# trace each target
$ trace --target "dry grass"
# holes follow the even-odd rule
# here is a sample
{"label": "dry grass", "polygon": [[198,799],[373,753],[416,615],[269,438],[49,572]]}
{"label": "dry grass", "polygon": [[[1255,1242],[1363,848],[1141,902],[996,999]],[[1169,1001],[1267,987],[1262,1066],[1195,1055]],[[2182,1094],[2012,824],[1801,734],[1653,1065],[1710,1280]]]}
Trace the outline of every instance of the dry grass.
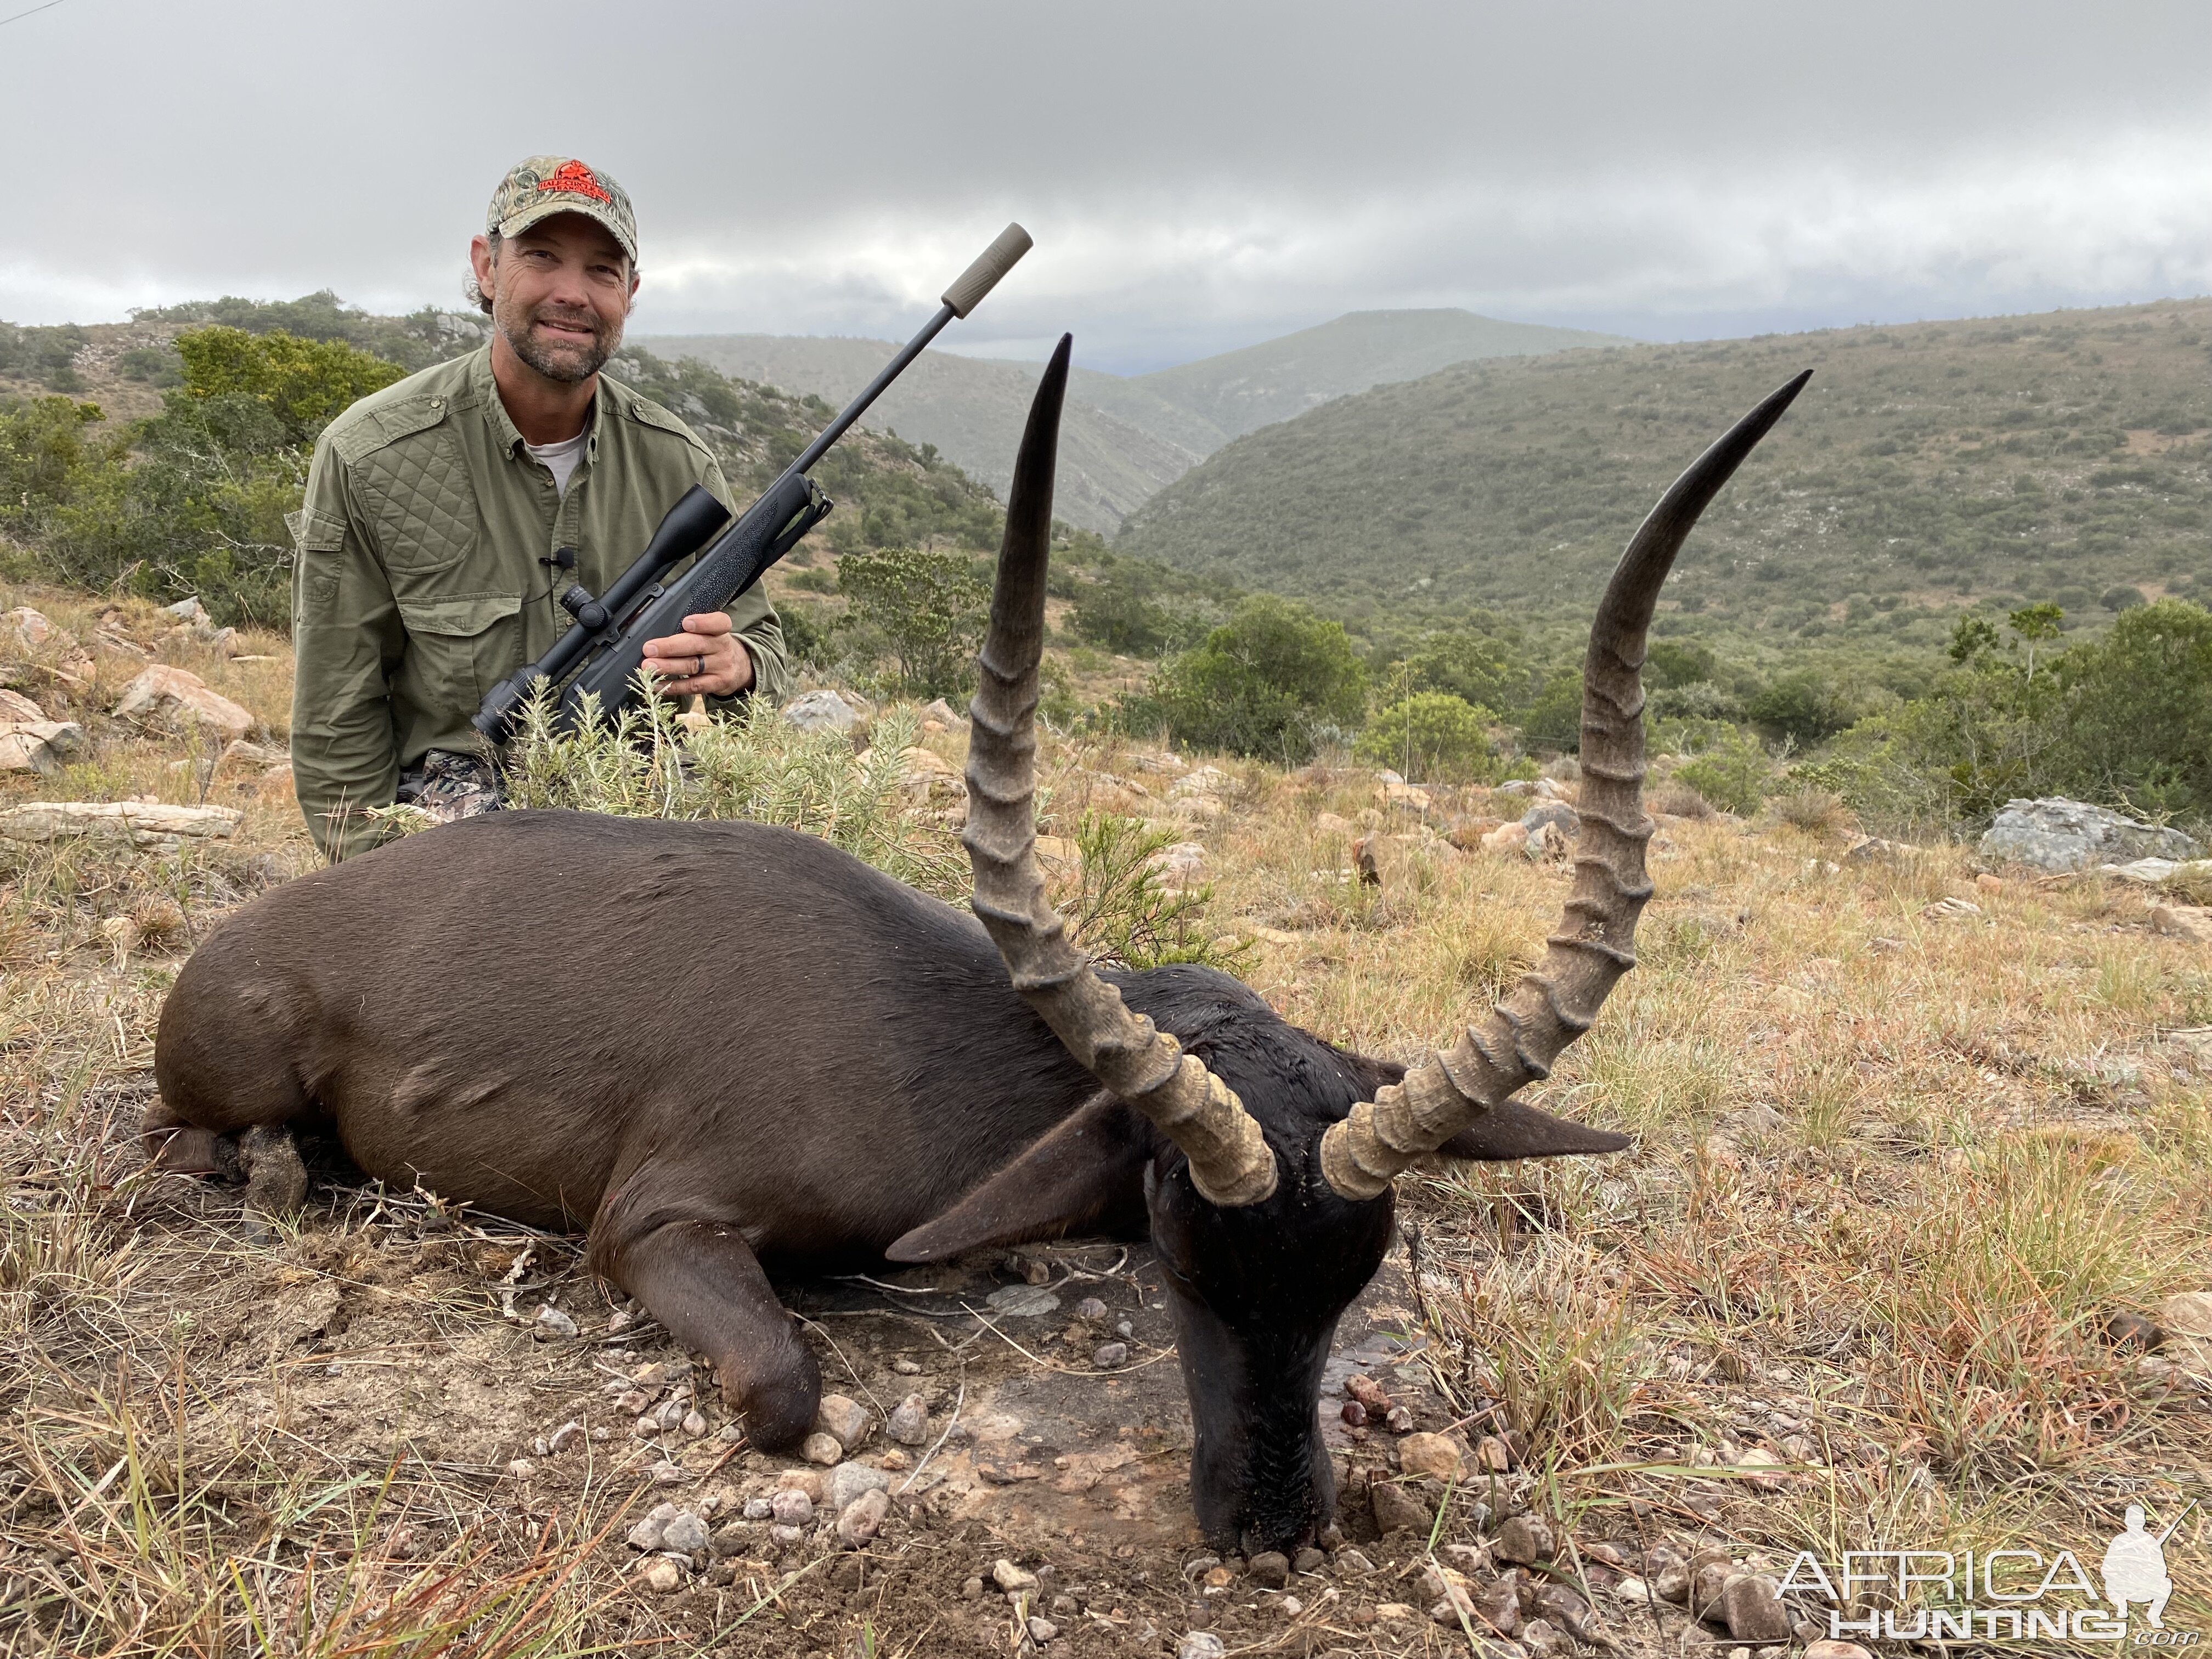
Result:
{"label": "dry grass", "polygon": [[[1656,845],[1642,961],[1538,1101],[1638,1137],[1633,1152],[1606,1161],[1437,1170],[1405,1193],[1435,1380],[1474,1430],[1513,1430],[1527,1455],[1510,1479],[1585,1537],[1711,1534],[1781,1561],[1797,1548],[2100,1547],[2129,1500],[2169,1516],[2205,1490],[2212,1413],[2173,1367],[2107,1342],[2106,1320],[2212,1284],[2212,1047],[2173,1033],[2212,1025],[2212,955],[2149,930],[2142,892],[2093,880],[1981,888],[1959,851],[1831,869],[1836,824],[1810,810],[1757,828],[1678,811]],[[313,863],[289,795],[198,781],[188,738],[118,731],[102,715],[134,664],[101,653],[96,689],[70,708],[95,730],[95,757],[64,777],[7,782],[4,793],[214,799],[247,811],[237,842],[166,855],[89,846],[0,851],[0,1654],[567,1654],[698,1650],[708,1638],[627,1589],[598,1538],[637,1491],[612,1476],[580,1507],[544,1513],[468,1456],[443,1454],[405,1346],[237,1346],[239,1310],[289,1306],[309,1267],[343,1282],[348,1301],[423,1307],[463,1353],[523,1240],[480,1242],[455,1272],[392,1278],[393,1220],[377,1194],[313,1231],[255,1238],[216,1195],[142,1174],[133,1139],[161,1000],[190,943],[253,890]],[[1045,763],[1062,834],[1097,800],[1203,843],[1213,890],[1206,925],[1281,1012],[1335,1041],[1406,1059],[1439,1040],[1531,960],[1567,889],[1560,866],[1455,851],[1432,833],[1489,804],[1479,790],[1386,817],[1364,773],[1320,769],[1289,775],[1232,761],[1220,816],[1178,817],[1163,776],[1121,749],[1048,744]],[[2202,1521],[2168,1547],[2179,1589],[2168,1625],[2212,1628]],[[209,678],[281,731],[284,665],[204,665]],[[1323,811],[1389,837],[1379,887],[1351,878],[1350,836],[1315,830]],[[118,961],[100,924],[160,902],[183,920]],[[325,1365],[385,1380],[334,1416]],[[530,1389],[486,1364],[485,1413]],[[94,617],[41,594],[34,602],[87,637]],[[1721,1465],[1752,1450],[1787,1467],[1754,1477]],[[723,1630],[719,1651],[787,1651]],[[938,806],[915,798],[915,823],[941,839]],[[1975,915],[1926,915],[1944,896],[1971,898]]]}

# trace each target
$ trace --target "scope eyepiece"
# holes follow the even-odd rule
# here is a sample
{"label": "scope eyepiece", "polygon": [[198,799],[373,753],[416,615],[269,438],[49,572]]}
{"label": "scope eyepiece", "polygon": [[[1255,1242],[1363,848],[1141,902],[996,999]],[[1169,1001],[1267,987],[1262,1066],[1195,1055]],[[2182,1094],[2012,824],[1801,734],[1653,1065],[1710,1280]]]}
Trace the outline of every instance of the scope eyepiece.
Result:
{"label": "scope eyepiece", "polygon": [[562,595],[560,602],[582,628],[595,632],[606,626],[609,617],[605,605],[581,584],[574,584]]}

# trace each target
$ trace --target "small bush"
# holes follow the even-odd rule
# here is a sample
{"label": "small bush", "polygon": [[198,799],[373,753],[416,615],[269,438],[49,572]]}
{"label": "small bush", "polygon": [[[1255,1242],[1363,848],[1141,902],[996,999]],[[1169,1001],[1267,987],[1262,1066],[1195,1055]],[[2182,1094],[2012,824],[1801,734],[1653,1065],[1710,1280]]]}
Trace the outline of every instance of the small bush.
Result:
{"label": "small bush", "polygon": [[1497,721],[1494,714],[1449,693],[1421,692],[1381,709],[1358,740],[1355,756],[1364,763],[1396,769],[1410,781],[1486,782],[1493,781],[1498,769],[1497,754],[1487,729]]}
{"label": "small bush", "polygon": [[1648,803],[1650,811],[1672,816],[1694,819],[1707,819],[1715,816],[1714,808],[1698,792],[1677,776],[1659,786],[1652,793]]}
{"label": "small bush", "polygon": [[1771,803],[1777,817],[1797,829],[1817,834],[1839,834],[1850,828],[1850,812],[1839,793],[1817,787],[1804,787],[1778,797]]}
{"label": "small bush", "polygon": [[893,660],[895,690],[922,699],[960,695],[972,688],[972,661],[988,622],[990,590],[969,555],[953,551],[887,547],[847,551],[841,558],[838,585],[851,604],[848,629],[880,640]]}
{"label": "small bush", "polygon": [[1081,855],[1079,885],[1057,902],[1072,939],[1099,960],[1139,969],[1170,963],[1203,963],[1235,970],[1243,966],[1241,951],[1216,949],[1203,923],[1213,893],[1210,883],[1178,890],[1169,887],[1154,858],[1177,839],[1173,831],[1152,829],[1136,820],[1091,811],[1083,817],[1075,836]]}
{"label": "small bush", "polygon": [[902,788],[904,752],[915,742],[919,726],[910,713],[893,710],[877,720],[869,750],[857,756],[842,733],[799,732],[760,701],[688,738],[675,726],[670,705],[652,696],[610,721],[595,719],[568,735],[553,730],[550,701],[541,696],[528,704],[509,755],[505,792],[515,807],[563,807],[635,817],[738,819],[781,825],[817,836],[916,888],[949,900],[964,897],[969,888],[967,862],[950,831],[908,812]]}
{"label": "small bush", "polygon": [[1692,789],[1714,805],[1742,817],[1755,813],[1764,800],[1773,775],[1772,764],[1755,736],[1740,728],[1731,728],[1726,737],[1705,753],[1678,768],[1675,780]]}
{"label": "small bush", "polygon": [[1310,758],[1322,727],[1356,726],[1364,712],[1365,674],[1341,623],[1322,620],[1303,604],[1265,594],[1247,597],[1228,623],[1212,631],[1202,645],[1165,666],[1154,688],[1177,740],[1294,764]]}

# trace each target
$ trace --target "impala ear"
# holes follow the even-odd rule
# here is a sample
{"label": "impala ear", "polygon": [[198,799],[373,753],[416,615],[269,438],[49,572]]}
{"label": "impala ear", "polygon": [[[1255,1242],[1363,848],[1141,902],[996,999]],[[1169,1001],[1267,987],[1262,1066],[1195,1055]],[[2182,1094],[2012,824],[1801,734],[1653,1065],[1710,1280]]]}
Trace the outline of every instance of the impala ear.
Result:
{"label": "impala ear", "polygon": [[1437,1147],[1437,1155],[1451,1158],[1499,1162],[1535,1158],[1613,1153],[1632,1146],[1630,1137],[1571,1122],[1510,1098],[1480,1114],[1470,1125]]}
{"label": "impala ear", "polygon": [[1133,1219],[1141,1218],[1141,1170],[1152,1142],[1133,1110],[1114,1095],[1101,1090],[1070,1116],[946,1211],[896,1240],[884,1252],[889,1260],[905,1263],[938,1261],[987,1245],[1014,1243],[1083,1231],[1097,1231],[1119,1208],[1130,1207]]}

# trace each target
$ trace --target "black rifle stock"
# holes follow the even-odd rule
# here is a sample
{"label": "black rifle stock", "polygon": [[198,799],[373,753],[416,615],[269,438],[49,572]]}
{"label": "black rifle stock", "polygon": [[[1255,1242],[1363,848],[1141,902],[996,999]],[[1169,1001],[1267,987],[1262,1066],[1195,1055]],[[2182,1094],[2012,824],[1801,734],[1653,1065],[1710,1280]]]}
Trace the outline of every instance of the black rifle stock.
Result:
{"label": "black rifle stock", "polygon": [[[560,600],[576,622],[544,657],[505,679],[487,696],[471,724],[491,742],[504,742],[538,680],[559,684],[581,661],[584,665],[562,688],[555,719],[563,731],[579,724],[586,696],[609,717],[638,698],[637,676],[647,641],[679,634],[685,617],[722,611],[798,543],[834,506],[806,474],[949,322],[964,318],[1032,244],[1019,224],[1011,224],[945,292],[939,311],[737,520],[704,488],[694,485],[666,514],[644,552],[600,598],[574,584]],[[698,561],[681,578],[664,587],[659,578],[695,551]]]}

